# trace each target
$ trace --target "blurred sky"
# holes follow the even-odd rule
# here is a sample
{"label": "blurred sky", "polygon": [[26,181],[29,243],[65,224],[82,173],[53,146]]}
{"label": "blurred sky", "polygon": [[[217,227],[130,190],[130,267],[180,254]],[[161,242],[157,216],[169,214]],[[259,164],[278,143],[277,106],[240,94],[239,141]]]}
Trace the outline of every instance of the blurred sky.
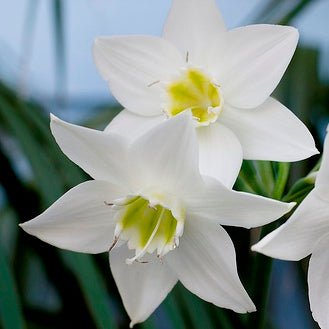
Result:
{"label": "blurred sky", "polygon": [[[94,66],[91,53],[92,44],[95,37],[101,35],[132,34],[147,34],[160,35],[162,27],[170,6],[171,0],[67,0],[62,2],[64,11],[65,44],[67,71],[66,85],[62,86],[71,99],[87,99],[91,97],[101,100],[110,100],[109,94],[106,83],[100,78]],[[25,94],[46,100],[51,99],[56,93],[54,38],[52,0],[13,0],[0,2],[0,74],[15,84],[17,83]],[[322,49],[321,61],[322,65],[322,76],[325,76],[324,71],[329,69],[329,39],[328,30],[329,0],[314,0],[305,12],[291,23],[300,30],[301,43],[313,45]],[[255,17],[257,12],[264,4],[264,0],[217,0],[227,25],[231,28],[249,23]]]}

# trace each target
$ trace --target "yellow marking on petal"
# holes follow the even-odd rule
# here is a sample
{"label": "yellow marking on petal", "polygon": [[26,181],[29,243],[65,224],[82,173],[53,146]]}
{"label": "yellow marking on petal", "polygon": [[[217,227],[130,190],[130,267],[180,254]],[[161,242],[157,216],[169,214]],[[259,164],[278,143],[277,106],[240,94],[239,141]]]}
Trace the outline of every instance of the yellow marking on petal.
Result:
{"label": "yellow marking on petal", "polygon": [[220,87],[211,81],[211,79],[200,71],[194,68],[189,68],[183,72],[181,76],[176,80],[170,83],[167,88],[167,102],[165,108],[166,113],[170,116],[176,115],[188,109],[192,110],[192,114],[196,121],[197,125],[201,126],[209,124],[216,121],[220,114],[223,106],[223,98],[220,91]]}

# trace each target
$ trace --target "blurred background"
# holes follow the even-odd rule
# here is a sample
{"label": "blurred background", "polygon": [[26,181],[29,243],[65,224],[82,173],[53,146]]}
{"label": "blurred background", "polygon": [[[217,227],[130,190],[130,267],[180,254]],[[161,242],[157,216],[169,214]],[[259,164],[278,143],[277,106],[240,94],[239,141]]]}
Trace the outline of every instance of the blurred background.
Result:
{"label": "blurred background", "polygon": [[[0,245],[0,328],[8,329],[69,328],[127,328],[129,322],[111,275],[106,254],[92,256],[64,251],[48,245],[26,234],[18,227],[18,223],[35,217],[71,187],[87,179],[86,175],[63,155],[52,138],[49,128],[49,112],[65,120],[101,130],[121,109],[96,71],[91,53],[94,37],[102,35],[135,34],[160,35],[171,1],[137,0],[14,0],[0,2]],[[240,277],[259,310],[256,315],[240,315],[218,308],[199,299],[178,285],[151,317],[135,328],[186,328],[190,329],[217,328],[281,329],[292,328],[307,329],[318,328],[309,309],[306,284],[307,260],[298,263],[274,261],[249,252],[250,243],[260,236],[259,230],[227,229],[236,246]],[[300,33],[299,47],[282,81],[275,92],[275,96],[295,113],[310,128],[320,151],[329,117],[329,0],[216,0],[229,28],[255,23],[272,23],[296,26]],[[292,195],[294,182],[307,174],[317,164],[318,156],[291,166],[284,164],[245,161],[235,188],[280,199]],[[274,195],[275,178],[283,167],[287,175],[287,187],[278,195]],[[312,187],[310,183],[295,201],[300,201]],[[271,175],[264,176],[270,169]]]}

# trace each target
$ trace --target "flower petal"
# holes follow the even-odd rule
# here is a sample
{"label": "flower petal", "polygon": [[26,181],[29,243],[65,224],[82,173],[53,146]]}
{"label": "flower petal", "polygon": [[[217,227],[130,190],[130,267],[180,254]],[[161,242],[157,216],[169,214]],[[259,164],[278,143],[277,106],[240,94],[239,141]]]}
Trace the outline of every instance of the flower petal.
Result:
{"label": "flower petal", "polygon": [[329,130],[329,126],[328,124],[327,130],[327,134],[325,138],[323,149],[323,152],[321,165],[316,177],[315,184],[316,187],[321,186],[329,186],[329,139],[328,134]]}
{"label": "flower petal", "polygon": [[329,255],[328,251],[329,239],[328,235],[321,239],[318,244],[316,249],[313,252],[310,259],[308,273],[309,297],[312,314],[314,318],[322,329],[329,328],[329,315],[328,311],[329,305],[329,289],[328,285],[329,269]]}
{"label": "flower petal", "polygon": [[197,138],[190,111],[186,111],[167,120],[149,131],[132,143],[130,150],[129,155],[134,163],[135,170],[143,177],[144,185],[149,187],[156,186],[161,187],[162,190],[180,195],[192,184],[202,182],[199,171],[198,160],[199,162]]}
{"label": "flower petal", "polygon": [[236,258],[233,244],[230,238],[226,232],[219,224],[214,221],[201,218],[194,217],[187,218],[183,236],[180,240],[179,248],[167,254],[165,258],[172,270],[177,274],[178,278],[183,284],[188,289],[199,297],[220,307],[231,309],[236,312],[242,313],[255,311],[255,307],[242,285],[238,276],[235,258]]}
{"label": "flower petal", "polygon": [[108,81],[111,90],[114,96],[122,105],[131,111],[137,113],[144,115],[154,115],[161,114],[161,95],[164,91],[164,83],[168,81],[171,77],[179,73],[179,69],[185,64],[184,59],[174,47],[167,41],[157,37],[137,35],[136,36],[106,37],[98,37],[95,41],[93,49],[94,61],[102,77]]}
{"label": "flower petal", "polygon": [[146,320],[150,315],[161,303],[177,282],[177,278],[168,267],[153,255],[146,254],[143,258],[149,263],[145,264],[136,262],[130,265],[125,264],[125,260],[132,257],[134,251],[128,250],[126,244],[118,248],[114,248],[110,253],[110,264],[112,273],[127,312],[131,320],[131,327],[135,324]]}
{"label": "flower petal", "polygon": [[279,218],[290,210],[296,203],[286,203],[271,199],[243,192],[239,192],[228,189],[216,180],[207,177],[203,190],[194,192],[195,195],[189,194],[187,206],[189,213],[218,221],[222,225],[236,226],[248,228],[261,226],[271,222]]}
{"label": "flower petal", "polygon": [[222,87],[225,101],[234,106],[240,108],[252,108],[258,106],[264,102],[273,91],[279,82],[291,59],[296,47],[298,39],[298,32],[295,28],[284,26],[258,24],[237,28],[221,35],[216,44],[217,50],[213,49],[213,66],[216,72],[218,82]]}
{"label": "flower petal", "polygon": [[56,141],[64,153],[74,162],[78,165],[94,179],[107,181],[128,187],[129,188],[133,179],[129,180],[130,172],[129,163],[126,159],[126,155],[128,147],[128,141],[121,136],[111,134],[107,134],[103,132],[67,123],[51,115],[51,129]]}
{"label": "flower petal", "polygon": [[222,124],[231,129],[238,138],[242,146],[245,159],[280,161],[296,161],[301,160],[318,153],[312,136],[305,125],[289,110],[279,102],[270,97],[265,103],[258,107],[253,109],[239,109],[232,107],[226,108],[220,118]]}
{"label": "flower petal", "polygon": [[163,37],[173,43],[181,52],[184,56],[188,53],[189,59],[193,62],[200,62],[203,53],[206,53],[218,33],[226,31],[225,23],[214,0],[174,0],[163,30]]}
{"label": "flower petal", "polygon": [[107,251],[112,243],[114,236],[114,230],[116,222],[113,217],[113,212],[110,207],[104,203],[124,196],[124,192],[117,186],[101,181],[87,181],[73,188],[66,193],[44,212],[35,218],[20,225],[27,233],[31,234],[48,243],[57,247],[79,252],[92,253],[98,253]]}
{"label": "flower petal", "polygon": [[243,156],[241,144],[237,138],[231,131],[221,124],[215,123],[205,127],[197,127],[197,133],[199,145],[200,169],[201,174],[213,177],[217,179],[227,187],[231,189],[234,184],[240,170]]}
{"label": "flower petal", "polygon": [[312,252],[317,241],[324,235],[329,232],[329,222],[328,218],[329,210],[329,202],[322,200],[321,194],[323,193],[320,188],[310,192],[286,223],[266,236],[260,241],[252,247],[252,250],[262,253],[271,257],[286,260],[299,260],[307,256]]}
{"label": "flower petal", "polygon": [[145,117],[138,114],[135,114],[125,109],[116,116],[114,118],[105,129],[104,131],[108,133],[114,133],[122,135],[127,137],[133,140],[139,137],[146,132],[160,123],[166,120],[166,118],[164,115],[152,116]]}

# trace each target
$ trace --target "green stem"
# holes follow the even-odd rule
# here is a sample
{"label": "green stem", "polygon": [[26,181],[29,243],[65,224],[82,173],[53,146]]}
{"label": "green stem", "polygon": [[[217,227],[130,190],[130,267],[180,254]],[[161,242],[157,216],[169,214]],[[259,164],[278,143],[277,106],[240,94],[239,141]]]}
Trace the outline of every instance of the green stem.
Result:
{"label": "green stem", "polygon": [[[247,321],[247,328],[252,329],[263,329],[265,326],[265,320],[266,308],[268,297],[272,265],[272,259],[261,254],[257,254],[254,259],[252,285],[252,298],[258,310],[258,311],[250,314]],[[272,197],[279,200],[281,199],[286,186],[289,174],[290,165],[287,163],[278,163],[278,169],[277,178],[273,190]],[[260,238],[264,237],[278,227],[278,221],[263,227],[261,233]],[[269,172],[268,164],[265,168],[262,163],[261,168]]]}
{"label": "green stem", "polygon": [[274,188],[272,196],[275,199],[279,200],[281,199],[285,189],[289,175],[290,165],[290,163],[283,162],[279,162],[281,163],[278,163],[278,172],[277,177]]}
{"label": "green stem", "polygon": [[[258,312],[250,313],[247,322],[247,329],[265,329],[265,320],[266,306],[268,298],[269,287],[270,283],[270,277],[272,266],[272,258],[267,257],[261,254],[257,254],[254,259],[253,270],[252,287],[251,289],[252,293],[251,297],[255,304]],[[275,222],[262,228],[260,239],[268,234],[272,231],[279,225]]]}
{"label": "green stem", "polygon": [[267,196],[267,192],[262,182],[261,181],[253,161],[243,161],[242,167],[240,173],[240,178],[246,182],[256,193],[263,196]]}
{"label": "green stem", "polygon": [[275,183],[272,165],[271,162],[267,161],[257,161],[256,164],[260,179],[267,193],[267,195],[271,195],[274,187]]}

